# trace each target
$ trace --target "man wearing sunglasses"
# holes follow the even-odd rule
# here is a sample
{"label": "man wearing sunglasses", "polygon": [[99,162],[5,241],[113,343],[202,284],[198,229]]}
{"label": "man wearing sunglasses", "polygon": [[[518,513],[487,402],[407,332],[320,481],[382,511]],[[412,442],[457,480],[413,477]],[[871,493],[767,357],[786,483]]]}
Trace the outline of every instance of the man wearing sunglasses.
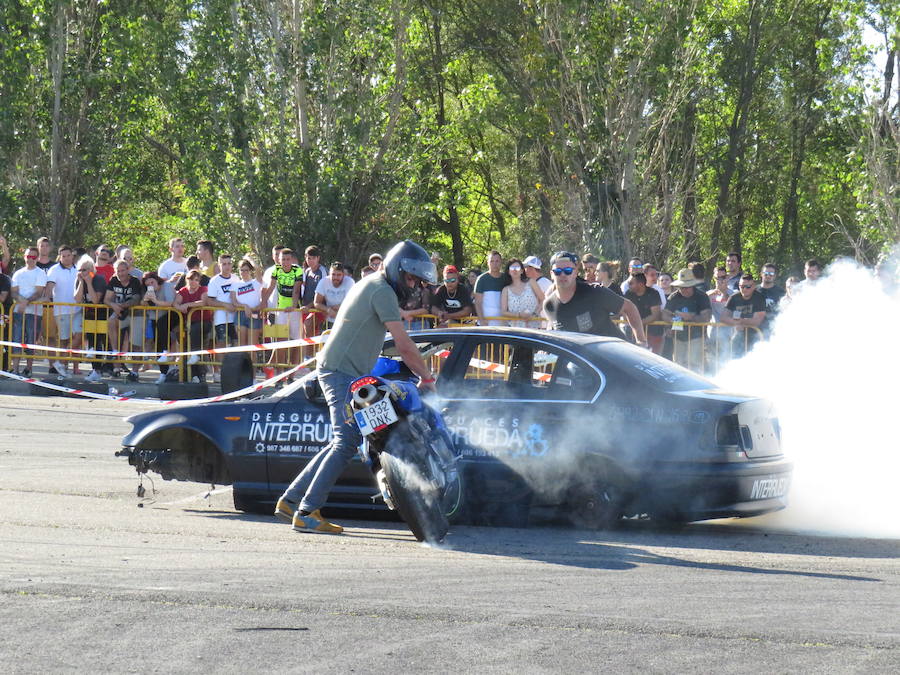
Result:
{"label": "man wearing sunglasses", "polygon": [[562,250],[551,258],[551,270],[557,287],[544,301],[544,313],[553,329],[624,338],[621,332],[612,321],[613,316],[623,315],[628,323],[639,346],[647,347],[647,339],[639,311],[633,303],[602,286],[594,286],[577,276],[578,255]]}
{"label": "man wearing sunglasses", "polygon": [[[43,307],[38,304],[42,299],[47,282],[46,272],[37,265],[39,251],[36,245],[25,250],[25,267],[18,270],[12,275],[12,296],[15,304],[13,314],[12,341],[18,343],[33,343],[41,334],[43,314]],[[31,348],[24,351],[28,356],[25,369],[19,374],[30,376],[33,363]],[[14,346],[12,363],[13,371],[18,369],[22,348]]]}
{"label": "man wearing sunglasses", "polygon": [[755,279],[749,274],[743,274],[739,286],[740,292],[730,297],[721,318],[722,322],[728,325],[735,326],[735,333],[732,339],[732,353],[734,357],[739,357],[749,350],[758,339],[760,334],[756,329],[760,327],[766,316],[766,299],[756,289]]}
{"label": "man wearing sunglasses", "polygon": [[431,304],[431,313],[437,317],[439,326],[446,326],[448,322],[469,316],[473,313],[474,304],[468,291],[464,285],[460,283],[460,273],[454,265],[446,265],[443,270],[443,283],[432,297]]}

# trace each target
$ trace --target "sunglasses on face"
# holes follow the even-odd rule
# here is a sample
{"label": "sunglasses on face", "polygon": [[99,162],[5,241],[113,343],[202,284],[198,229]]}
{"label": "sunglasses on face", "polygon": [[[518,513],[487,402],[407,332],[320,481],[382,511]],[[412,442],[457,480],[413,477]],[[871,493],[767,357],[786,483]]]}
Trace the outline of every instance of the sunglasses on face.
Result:
{"label": "sunglasses on face", "polygon": [[740,286],[741,289],[752,289],[753,287],[752,285],[742,284]]}
{"label": "sunglasses on face", "polygon": [[453,283],[458,281],[458,279],[454,277],[449,277],[451,278],[445,278],[445,282],[448,283]]}
{"label": "sunglasses on face", "polygon": [[728,277],[726,276],[717,276],[716,279],[720,281],[724,281],[728,279]]}
{"label": "sunglasses on face", "polygon": [[553,274],[559,276],[563,274],[567,276],[571,275],[574,271],[574,267],[565,267],[563,268],[553,268]]}
{"label": "sunglasses on face", "polygon": [[512,266],[508,269],[512,272],[518,272],[522,270],[523,269],[519,266]]}
{"label": "sunglasses on face", "polygon": [[38,256],[32,255],[26,255],[25,258],[28,259],[37,259]]}
{"label": "sunglasses on face", "polygon": [[775,276],[775,272],[768,272],[768,271],[763,273],[764,276]]}

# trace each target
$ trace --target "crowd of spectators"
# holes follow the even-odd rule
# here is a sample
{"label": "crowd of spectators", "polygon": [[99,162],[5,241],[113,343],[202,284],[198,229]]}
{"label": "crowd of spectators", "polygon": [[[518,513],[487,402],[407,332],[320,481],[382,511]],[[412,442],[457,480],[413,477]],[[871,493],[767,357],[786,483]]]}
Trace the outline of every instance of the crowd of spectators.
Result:
{"label": "crowd of spectators", "polygon": [[[285,325],[290,339],[318,334],[333,324],[344,298],[357,281],[352,267],[338,260],[324,265],[320,248],[308,245],[301,256],[283,245],[272,248],[272,264],[265,269],[249,255],[235,261],[230,254],[216,254],[214,245],[208,240],[197,241],[194,255],[188,255],[182,238],[170,239],[167,258],[154,271],[138,269],[131,247],[99,245],[90,250],[59,246],[54,257],[51,241],[44,236],[26,250],[14,269],[7,242],[0,236],[0,302],[12,320],[11,341],[93,350],[150,351],[159,353],[160,383],[175,372],[167,355],[176,346],[177,332],[171,309],[185,315],[188,350],[202,349],[211,340],[218,346],[259,343],[264,321]],[[431,259],[443,273],[439,284],[411,283],[400,297],[401,316],[408,328],[424,328],[462,322],[519,327],[551,328],[546,302],[556,292],[559,275],[575,275],[576,282],[623,298],[608,305],[623,308],[612,314],[626,316],[635,307],[650,350],[669,357],[683,347],[692,363],[700,363],[703,350],[728,348],[730,355],[740,355],[758,339],[767,335],[776,312],[806,284],[815,284],[822,267],[816,260],[806,261],[804,279],[790,277],[782,288],[775,263],[763,264],[758,278],[743,268],[741,254],[731,251],[707,282],[706,267],[693,261],[673,275],[638,257],[630,259],[623,271],[620,261],[602,261],[593,255],[566,254],[564,266],[551,264],[546,277],[542,260],[534,255],[504,258],[496,249],[486,256],[486,270],[441,265],[436,253]],[[99,382],[105,375],[121,375],[137,380],[136,367],[106,359],[89,359],[92,368],[86,379]],[[25,366],[21,370],[22,348],[4,349],[2,369],[30,375],[33,353],[25,349]],[[382,255],[374,252],[358,274],[359,280],[381,269]],[[621,334],[612,322],[602,321],[585,328],[585,332]],[[196,382],[206,380],[206,369],[192,356],[189,377]],[[84,321],[106,321],[107,331],[82,331]],[[51,359],[50,368],[66,376],[68,364]],[[633,340],[638,326],[626,326],[625,337]],[[302,357],[299,349],[291,354],[292,363]]]}

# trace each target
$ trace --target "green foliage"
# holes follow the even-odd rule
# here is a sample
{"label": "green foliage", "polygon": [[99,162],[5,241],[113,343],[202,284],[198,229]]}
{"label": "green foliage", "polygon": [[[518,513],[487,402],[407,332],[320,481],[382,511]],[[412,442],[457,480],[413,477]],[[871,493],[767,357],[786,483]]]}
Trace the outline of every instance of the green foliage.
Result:
{"label": "green foliage", "polygon": [[754,267],[769,259],[788,267],[811,255],[827,259],[845,253],[869,260],[898,236],[897,83],[879,108],[879,73],[871,72],[872,48],[862,40],[866,21],[897,46],[898,17],[894,3],[879,1],[558,0],[544,3],[514,0],[398,0],[311,2],[307,0],[164,0],[113,4],[91,0],[9,0],[0,23],[0,219],[14,248],[42,233],[68,243],[129,242],[147,267],[165,257],[168,237],[211,238],[222,250],[265,252],[274,242],[300,248],[312,242],[356,265],[401,237],[415,237],[457,264],[480,262],[490,248],[519,256],[567,247],[619,258],[636,253],[674,269],[688,257],[713,261],[736,247]]}

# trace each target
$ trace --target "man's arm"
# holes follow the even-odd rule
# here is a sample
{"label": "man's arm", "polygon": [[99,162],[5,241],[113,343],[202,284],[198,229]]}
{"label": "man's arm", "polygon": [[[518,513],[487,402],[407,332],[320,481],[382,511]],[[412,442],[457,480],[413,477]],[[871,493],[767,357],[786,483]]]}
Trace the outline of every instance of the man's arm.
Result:
{"label": "man's arm", "polygon": [[651,311],[649,315],[643,319],[645,327],[649,324],[656,321],[660,321],[661,317],[661,306],[657,305],[651,307]]}
{"label": "man's arm", "polygon": [[119,313],[122,308],[119,304],[115,302],[115,293],[112,289],[108,289],[105,294],[104,299],[104,303],[112,309],[113,309],[115,313]]}
{"label": "man's arm", "polygon": [[302,299],[303,283],[302,279],[298,279],[295,283],[293,287],[292,296],[292,308],[299,307],[302,303]]}
{"label": "man's arm", "polygon": [[643,323],[641,319],[639,311],[635,305],[629,299],[623,299],[623,304],[620,312],[625,318],[632,330],[638,345],[647,346],[647,339]]}
{"label": "man's arm", "polygon": [[483,293],[475,292],[474,296],[476,313],[480,320],[484,318],[483,301]]}
{"label": "man's arm", "polygon": [[44,295],[47,300],[52,300],[53,290],[56,285],[54,281],[48,281],[45,287],[44,291]]}
{"label": "man's arm", "polygon": [[401,321],[390,321],[385,323],[386,328],[393,338],[395,347],[404,362],[412,372],[421,378],[420,386],[425,389],[435,391],[434,376],[405,329]]}
{"label": "man's arm", "polygon": [[263,307],[267,305],[270,297],[275,288],[277,282],[273,273],[268,285],[262,289],[261,298]]}
{"label": "man's arm", "polygon": [[313,304],[314,308],[319,310],[325,313],[325,314],[329,314],[325,296],[319,293],[315,293],[315,299]]}

